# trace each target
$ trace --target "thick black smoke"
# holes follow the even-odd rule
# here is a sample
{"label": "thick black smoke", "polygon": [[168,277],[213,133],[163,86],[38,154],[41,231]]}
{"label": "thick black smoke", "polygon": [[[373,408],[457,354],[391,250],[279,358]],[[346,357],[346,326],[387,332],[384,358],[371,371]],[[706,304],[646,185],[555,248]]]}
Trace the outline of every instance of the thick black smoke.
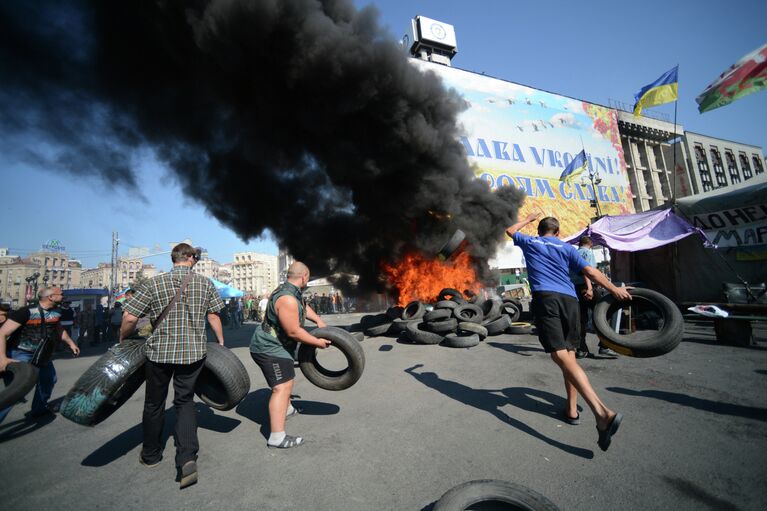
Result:
{"label": "thick black smoke", "polygon": [[307,262],[316,275],[344,271],[360,274],[363,287],[375,284],[381,261],[395,261],[406,250],[414,248],[434,254],[456,228],[464,229],[479,267],[486,270],[486,258],[492,255],[505,227],[514,220],[522,193],[510,187],[492,194],[484,182],[474,179],[459,141],[456,117],[465,104],[455,93],[446,91],[434,75],[417,72],[394,41],[378,24],[374,8],[357,10],[348,0],[174,1],[83,2],[3,2],[0,6],[0,141],[4,155],[75,173],[97,175],[109,182],[136,187],[131,160],[138,149],[151,148],[177,177],[186,193],[200,202],[244,239],[254,238],[267,229],[296,257]]}

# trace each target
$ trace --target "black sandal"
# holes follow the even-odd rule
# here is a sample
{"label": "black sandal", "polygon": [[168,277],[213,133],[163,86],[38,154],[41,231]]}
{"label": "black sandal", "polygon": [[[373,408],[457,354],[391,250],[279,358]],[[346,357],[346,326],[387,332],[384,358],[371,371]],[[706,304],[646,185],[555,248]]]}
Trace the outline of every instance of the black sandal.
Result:
{"label": "black sandal", "polygon": [[562,412],[562,420],[567,423],[571,425],[579,425],[580,423],[580,415],[578,412],[574,418],[567,415],[567,411],[566,410]]}
{"label": "black sandal", "polygon": [[303,438],[294,436],[286,435],[280,444],[274,445],[267,443],[268,448],[275,448],[286,449],[300,446],[304,443]]}
{"label": "black sandal", "polygon": [[611,443],[611,438],[617,431],[622,421],[623,417],[621,413],[616,413],[611,422],[605,430],[598,430],[598,445],[603,451],[607,451]]}

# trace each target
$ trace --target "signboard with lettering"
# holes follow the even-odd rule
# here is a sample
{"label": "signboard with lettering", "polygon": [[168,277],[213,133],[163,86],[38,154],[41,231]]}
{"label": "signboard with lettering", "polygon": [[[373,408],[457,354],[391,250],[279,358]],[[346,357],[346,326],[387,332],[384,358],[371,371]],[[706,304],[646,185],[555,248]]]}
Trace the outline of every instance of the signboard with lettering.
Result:
{"label": "signboard with lettering", "polygon": [[[485,180],[493,189],[500,186],[516,186],[524,189],[528,196],[519,218],[534,210],[560,219],[562,235],[567,235],[584,228],[596,214],[592,201],[597,200],[603,214],[617,215],[635,212],[618,127],[617,112],[609,108],[446,66],[412,59],[413,64],[423,71],[432,71],[440,77],[446,87],[454,89],[466,101],[467,107],[459,116],[461,131],[460,140],[478,178]],[[601,181],[595,186],[579,177],[569,184],[559,180],[565,168],[581,150],[585,150],[592,171],[597,173]]]}
{"label": "signboard with lettering", "polygon": [[52,239],[42,244],[42,250],[48,252],[57,252],[61,253],[66,251],[66,247],[58,240]]}
{"label": "signboard with lettering", "polygon": [[719,211],[696,214],[690,217],[694,226],[703,229],[706,235],[711,242],[719,247],[753,247],[761,245],[767,245],[767,205],[762,204],[728,209]]}

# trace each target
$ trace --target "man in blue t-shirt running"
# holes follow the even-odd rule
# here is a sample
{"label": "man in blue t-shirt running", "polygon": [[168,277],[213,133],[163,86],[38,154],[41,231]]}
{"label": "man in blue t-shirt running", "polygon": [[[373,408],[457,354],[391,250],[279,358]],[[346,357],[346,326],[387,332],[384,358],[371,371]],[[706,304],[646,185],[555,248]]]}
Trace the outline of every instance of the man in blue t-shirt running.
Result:
{"label": "man in blue t-shirt running", "polygon": [[559,221],[553,217],[545,217],[538,223],[538,236],[527,236],[517,231],[539,218],[539,214],[531,214],[505,231],[522,250],[527,264],[528,278],[532,292],[531,310],[534,315],[540,343],[563,372],[567,397],[567,408],[564,412],[564,420],[571,424],[578,424],[577,393],[581,394],[595,415],[598,432],[598,446],[606,452],[622,420],[622,414],[612,411],[599,399],[582,368],[577,363],[575,353],[579,343],[580,322],[578,301],[574,286],[569,276],[570,271],[579,272],[605,288],[619,300],[630,300],[631,296],[626,288],[617,288],[600,271],[589,265],[579,254],[575,248],[559,239]]}

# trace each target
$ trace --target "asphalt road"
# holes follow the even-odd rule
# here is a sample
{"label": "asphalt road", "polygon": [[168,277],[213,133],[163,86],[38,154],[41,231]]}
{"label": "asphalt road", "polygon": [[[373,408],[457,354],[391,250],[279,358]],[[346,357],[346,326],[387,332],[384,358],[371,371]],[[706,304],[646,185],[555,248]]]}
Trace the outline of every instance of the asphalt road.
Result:
{"label": "asphalt road", "polygon": [[[0,510],[184,509],[245,510],[427,510],[449,488],[469,480],[488,478],[512,481],[541,492],[562,509],[635,509],[640,510],[767,509],[767,392],[767,339],[762,335],[755,347],[741,348],[716,344],[709,330],[689,329],[685,341],[673,353],[654,359],[583,360],[583,365],[602,400],[626,417],[608,452],[599,450],[593,416],[585,409],[580,426],[571,426],[555,418],[564,405],[561,376],[533,336],[494,336],[473,349],[461,349],[405,344],[384,336],[363,341],[367,364],[362,379],[347,391],[331,392],[314,387],[298,373],[295,393],[305,413],[289,421],[287,433],[305,436],[307,444],[287,451],[266,449],[268,390],[246,347],[254,325],[246,324],[241,330],[226,330],[227,343],[251,372],[251,392],[235,410],[218,413],[199,403],[199,484],[181,491],[175,481],[173,440],[167,441],[163,463],[151,470],[139,465],[143,388],[114,415],[94,428],[79,426],[58,415],[50,422],[30,423],[23,420],[30,403],[18,404],[0,428]],[[59,379],[53,398],[61,398],[103,349],[87,348],[79,359],[64,357],[55,362]],[[329,316],[329,324],[350,324],[359,320],[360,314]],[[165,432],[170,435],[174,415],[169,402]]]}

